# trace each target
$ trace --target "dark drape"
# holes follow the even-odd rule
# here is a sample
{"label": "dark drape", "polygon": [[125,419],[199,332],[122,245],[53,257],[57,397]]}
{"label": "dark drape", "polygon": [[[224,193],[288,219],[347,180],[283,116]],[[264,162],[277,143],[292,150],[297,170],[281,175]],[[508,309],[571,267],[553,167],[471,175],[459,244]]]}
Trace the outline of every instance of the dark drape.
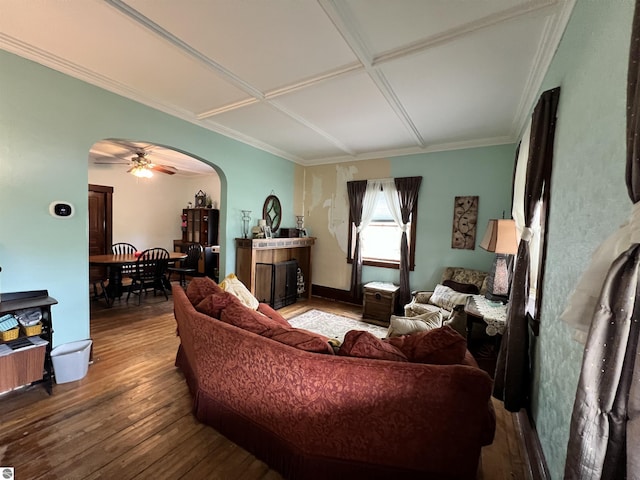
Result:
{"label": "dark drape", "polygon": [[637,0],[633,22],[629,60],[628,72],[627,95],[627,150],[626,181],[629,197],[634,204],[640,200],[640,123],[638,117],[640,114],[640,94],[639,90],[640,82],[640,70],[639,66],[640,58],[640,23],[639,2]]}
{"label": "dark drape", "polygon": [[[418,199],[418,194],[422,179],[421,175],[416,177],[404,177],[395,179],[395,184],[398,195],[403,225],[409,222],[411,213]],[[400,280],[398,295],[398,305],[403,306],[409,303],[411,299],[409,280],[409,274],[410,270],[408,242],[406,229],[404,229],[401,238],[401,246],[399,272]]]}
{"label": "dark drape", "polygon": [[626,183],[629,196],[635,206],[633,215],[630,248],[614,261],[604,282],[597,307],[593,315],[584,353],[582,367],[573,408],[565,469],[565,479],[595,480],[640,479],[640,466],[637,449],[640,442],[640,360],[638,354],[638,337],[640,333],[640,293],[638,289],[638,277],[640,273],[640,245],[638,241],[638,202],[640,198],[640,131],[638,122],[640,98],[638,87],[640,51],[640,2],[636,0],[629,59],[627,93],[627,148]]}
{"label": "dark drape", "polygon": [[[347,189],[351,219],[356,228],[360,225],[362,215],[363,201],[367,186],[367,180],[347,182]],[[351,282],[350,287],[351,297],[357,300],[361,298],[362,294],[362,289],[360,288],[362,281],[362,258],[360,246],[360,233],[356,230],[355,239],[355,246],[353,252]]]}
{"label": "dark drape", "polygon": [[560,91],[560,87],[543,92],[533,112],[528,160],[526,172],[524,205],[525,217],[525,225],[517,253],[507,316],[507,325],[502,341],[495,373],[494,396],[504,401],[505,408],[515,413],[527,405],[530,366],[529,361],[529,333],[526,307],[529,300],[530,241],[531,235],[531,228],[536,206],[542,197],[544,190],[550,188],[556,115]]}

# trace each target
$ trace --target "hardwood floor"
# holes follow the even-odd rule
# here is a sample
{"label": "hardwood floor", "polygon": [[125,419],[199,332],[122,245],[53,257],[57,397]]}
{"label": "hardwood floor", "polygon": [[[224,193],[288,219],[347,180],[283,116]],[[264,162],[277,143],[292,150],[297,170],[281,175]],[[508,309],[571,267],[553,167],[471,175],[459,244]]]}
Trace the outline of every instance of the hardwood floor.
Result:
{"label": "hardwood floor", "polygon": [[[0,396],[0,466],[14,466],[16,479],[219,479],[274,480],[282,477],[262,462],[209,427],[198,422],[191,413],[189,392],[182,375],[173,365],[179,340],[176,336],[172,300],[146,295],[140,307],[121,301],[108,310],[100,301],[93,301],[91,313],[92,362],[86,377],[80,381],[54,386],[54,394],[49,397],[42,385],[35,385]],[[526,479],[525,465],[512,414],[503,409],[500,402],[494,401],[497,414],[497,431],[494,443],[484,448],[478,478],[484,480]],[[315,298],[280,309],[288,319],[313,307],[357,319],[361,318],[359,307]]]}

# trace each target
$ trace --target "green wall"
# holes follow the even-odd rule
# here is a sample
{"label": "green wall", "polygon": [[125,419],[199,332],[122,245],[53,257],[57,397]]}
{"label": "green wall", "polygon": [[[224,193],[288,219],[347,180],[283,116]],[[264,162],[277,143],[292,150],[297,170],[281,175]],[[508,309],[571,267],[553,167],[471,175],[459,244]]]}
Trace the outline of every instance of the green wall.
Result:
{"label": "green wall", "polygon": [[[496,218],[511,218],[511,187],[516,145],[496,146],[431,153],[391,158],[391,177],[422,176],[418,208],[416,252],[416,268],[410,275],[411,289],[432,289],[439,281],[443,268],[447,266],[461,266],[488,271],[495,256],[477,246],[483,238],[489,218]],[[469,195],[479,195],[478,220],[476,235],[476,248],[472,250],[452,249],[451,244],[454,197]],[[363,281],[381,281],[398,282],[398,270],[373,267],[363,267]]]}
{"label": "green wall", "polygon": [[[273,191],[279,196],[283,205],[293,205],[294,165],[288,161],[77,80],[0,50],[0,267],[0,292],[46,289],[60,302],[53,309],[54,345],[89,337],[87,185],[88,181],[88,151],[96,141],[107,138],[122,138],[166,145],[188,153],[214,166],[221,177],[221,273],[227,273],[235,270],[234,238],[241,235],[241,210],[246,209],[258,214],[266,197]],[[48,205],[55,200],[64,200],[76,205],[76,215],[68,219],[57,219],[48,214]],[[294,212],[285,212],[284,224],[295,225]],[[157,211],[143,211],[140,215],[163,215]]]}
{"label": "green wall", "polygon": [[561,43],[544,81],[543,90],[560,85],[561,89],[555,144],[550,213],[548,228],[549,238],[541,320],[541,330],[535,350],[535,378],[533,396],[534,419],[552,478],[561,479],[563,474],[570,420],[584,347],[572,340],[571,331],[559,318],[571,293],[597,245],[620,225],[632,210],[624,181],[625,159],[625,115],[627,62],[634,2],[578,0]]}

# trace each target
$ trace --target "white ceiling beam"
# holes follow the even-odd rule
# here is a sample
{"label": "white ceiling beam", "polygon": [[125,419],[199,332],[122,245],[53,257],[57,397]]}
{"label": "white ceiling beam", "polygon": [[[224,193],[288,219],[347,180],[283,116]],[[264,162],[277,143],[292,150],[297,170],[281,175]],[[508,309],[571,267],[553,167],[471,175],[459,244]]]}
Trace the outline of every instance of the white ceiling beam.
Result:
{"label": "white ceiling beam", "polygon": [[413,121],[382,72],[373,68],[373,57],[360,34],[351,12],[345,4],[339,3],[334,0],[318,0],[318,2],[336,28],[363,66],[369,76],[414,140],[421,147],[425,147],[426,143]]}
{"label": "white ceiling beam", "polygon": [[[167,42],[186,53],[198,61],[211,68],[225,80],[255,99],[254,101],[246,100],[222,107],[213,111],[218,113],[229,111],[256,103],[256,101],[267,103],[292,119],[319,134],[346,153],[350,153],[349,149],[341,142],[300,116],[294,114],[277,103],[268,101],[263,92],[254,87],[214,60],[203,54],[144,15],[120,0],[103,0],[108,4]],[[211,115],[211,111],[198,114],[197,118],[201,120]]]}
{"label": "white ceiling beam", "polygon": [[[421,53],[425,51],[456,40],[465,36],[473,34],[481,30],[488,28],[534,13],[538,13],[544,10],[552,11],[560,0],[547,0],[545,1],[531,1],[481,18],[464,24],[437,34],[380,54],[374,57],[371,62],[372,66],[378,66],[385,63]],[[332,0],[318,0],[323,2]]]}
{"label": "white ceiling beam", "polygon": [[222,78],[247,94],[257,99],[263,99],[264,95],[260,90],[254,87],[217,62],[198,51],[182,40],[169,32],[156,23],[133,8],[119,0],[104,0],[106,3],[138,23],[156,35],[189,55],[218,73]]}

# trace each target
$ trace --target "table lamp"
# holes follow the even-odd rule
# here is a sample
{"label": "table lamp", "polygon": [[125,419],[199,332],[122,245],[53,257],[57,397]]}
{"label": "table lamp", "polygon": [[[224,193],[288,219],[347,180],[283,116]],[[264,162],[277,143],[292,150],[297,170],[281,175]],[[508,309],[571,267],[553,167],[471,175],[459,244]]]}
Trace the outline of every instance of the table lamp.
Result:
{"label": "table lamp", "polygon": [[508,301],[511,281],[511,270],[513,255],[517,253],[518,244],[517,246],[515,221],[512,219],[490,219],[487,228],[485,235],[479,246],[490,252],[496,253],[492,267],[487,282],[487,291],[485,295],[486,298],[493,301],[500,301],[505,303]]}

